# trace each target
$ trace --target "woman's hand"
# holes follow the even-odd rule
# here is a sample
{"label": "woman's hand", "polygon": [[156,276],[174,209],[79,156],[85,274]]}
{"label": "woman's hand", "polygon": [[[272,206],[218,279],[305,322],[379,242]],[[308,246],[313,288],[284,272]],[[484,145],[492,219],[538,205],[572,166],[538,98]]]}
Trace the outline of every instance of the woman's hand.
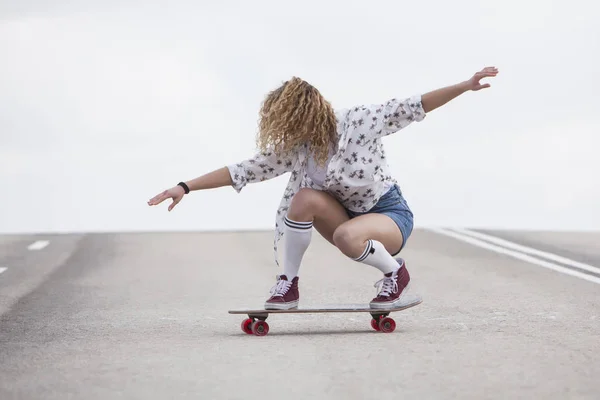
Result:
{"label": "woman's hand", "polygon": [[184,188],[178,185],[162,192],[154,197],[148,201],[148,205],[152,206],[157,205],[169,198],[173,199],[172,203],[168,206],[168,211],[170,211],[181,201],[185,194]]}
{"label": "woman's hand", "polygon": [[480,82],[481,79],[489,77],[495,77],[499,70],[495,67],[487,67],[476,73],[468,80],[464,82],[466,90],[477,91],[486,88],[490,87],[490,83],[482,84]]}

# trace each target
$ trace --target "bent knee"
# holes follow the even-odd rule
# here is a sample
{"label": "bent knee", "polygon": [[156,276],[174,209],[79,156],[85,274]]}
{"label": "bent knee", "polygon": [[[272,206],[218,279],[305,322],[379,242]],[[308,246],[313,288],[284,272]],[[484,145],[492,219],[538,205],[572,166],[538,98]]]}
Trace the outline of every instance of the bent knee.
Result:
{"label": "bent knee", "polygon": [[342,224],[334,231],[333,236],[333,241],[335,245],[340,251],[346,255],[351,257],[359,255],[363,249],[362,240],[360,235],[350,226],[346,224]]}
{"label": "bent knee", "polygon": [[301,219],[312,218],[325,204],[324,194],[318,190],[307,188],[302,188],[293,196],[288,213],[289,217],[293,219]]}

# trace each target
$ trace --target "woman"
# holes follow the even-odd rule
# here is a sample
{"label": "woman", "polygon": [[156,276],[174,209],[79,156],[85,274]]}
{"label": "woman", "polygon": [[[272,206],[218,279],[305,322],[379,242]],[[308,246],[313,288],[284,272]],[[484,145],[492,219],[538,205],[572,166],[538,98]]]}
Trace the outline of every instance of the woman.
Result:
{"label": "woman", "polygon": [[407,126],[414,121],[421,121],[425,115],[467,91],[477,91],[491,85],[479,83],[482,78],[497,76],[498,70],[494,67],[488,67],[476,73],[466,81],[406,99],[392,99],[382,104],[362,105],[349,109],[334,110],[317,89],[301,79],[294,77],[267,95],[261,109],[257,141],[260,151],[253,157],[233,165],[226,166],[189,181],[180,183],[149,200],[148,204],[154,206],[171,197],[170,212],[189,191],[231,186],[238,192],[248,183],[259,182],[292,172],[277,213],[274,246],[275,260],[278,265],[277,246],[280,239],[285,236],[284,247],[283,270],[271,292],[271,296],[265,303],[266,309],[287,309],[297,307],[299,302],[298,273],[302,258],[310,243],[313,227],[348,258],[378,268],[384,276],[376,285],[381,284],[378,294],[370,303],[371,308],[382,309],[396,306],[401,303],[410,283],[410,278],[404,260],[394,258],[405,246],[413,227],[413,215],[395,179],[390,175],[381,139]]}

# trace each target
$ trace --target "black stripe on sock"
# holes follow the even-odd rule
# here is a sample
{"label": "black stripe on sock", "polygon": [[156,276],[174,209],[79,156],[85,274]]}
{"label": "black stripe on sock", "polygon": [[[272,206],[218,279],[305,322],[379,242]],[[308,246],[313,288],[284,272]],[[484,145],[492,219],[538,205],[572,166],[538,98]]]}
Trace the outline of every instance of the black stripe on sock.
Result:
{"label": "black stripe on sock", "polygon": [[312,221],[296,221],[292,220],[287,216],[285,216],[285,220],[286,220],[293,223],[300,224],[312,224]]}
{"label": "black stripe on sock", "polygon": [[292,228],[299,229],[305,229],[307,230],[312,228],[313,224],[311,221],[307,222],[300,222],[292,221],[285,217],[284,220],[285,225]]}
{"label": "black stripe on sock", "polygon": [[354,260],[360,262],[364,261],[371,252],[371,250],[373,247],[372,240],[368,240],[367,245],[365,251],[361,254],[362,255]]}

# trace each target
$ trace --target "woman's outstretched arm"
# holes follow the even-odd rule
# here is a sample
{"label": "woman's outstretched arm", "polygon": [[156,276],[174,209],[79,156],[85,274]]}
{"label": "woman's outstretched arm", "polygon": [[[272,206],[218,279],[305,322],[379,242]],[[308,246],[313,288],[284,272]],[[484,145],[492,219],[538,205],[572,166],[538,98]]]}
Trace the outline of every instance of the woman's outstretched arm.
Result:
{"label": "woman's outstretched arm", "polygon": [[354,122],[362,122],[362,128],[365,137],[383,137],[394,133],[408,126],[412,123],[422,121],[429,112],[445,104],[467,91],[475,91],[490,87],[490,83],[482,84],[478,81],[484,78],[497,76],[498,70],[494,67],[486,67],[472,76],[469,80],[453,85],[442,88],[420,95],[416,95],[406,98],[394,98],[382,104],[375,104],[357,107]]}
{"label": "woman's outstretched arm", "polygon": [[226,166],[210,172],[198,177],[185,182],[188,187],[190,191],[210,189],[233,185],[229,170]]}
{"label": "woman's outstretched arm", "polygon": [[[210,189],[226,186],[232,186],[238,193],[249,183],[258,182],[262,182],[276,177],[292,170],[295,162],[295,154],[289,155],[281,156],[272,151],[261,151],[250,158],[238,163],[225,166],[190,180],[184,182],[184,185],[191,191]],[[186,193],[184,187],[178,184],[171,188],[161,192],[148,201],[148,205],[153,206],[157,205],[170,198],[172,199],[172,203],[167,207],[170,212],[182,199]]]}
{"label": "woman's outstretched arm", "polygon": [[472,76],[469,80],[453,85],[442,88],[426,93],[421,96],[422,107],[426,113],[431,112],[431,111],[444,105],[455,98],[468,91],[476,91],[490,87],[490,83],[482,84],[479,81],[484,78],[489,77],[495,77],[499,70],[495,67],[486,67]]}

